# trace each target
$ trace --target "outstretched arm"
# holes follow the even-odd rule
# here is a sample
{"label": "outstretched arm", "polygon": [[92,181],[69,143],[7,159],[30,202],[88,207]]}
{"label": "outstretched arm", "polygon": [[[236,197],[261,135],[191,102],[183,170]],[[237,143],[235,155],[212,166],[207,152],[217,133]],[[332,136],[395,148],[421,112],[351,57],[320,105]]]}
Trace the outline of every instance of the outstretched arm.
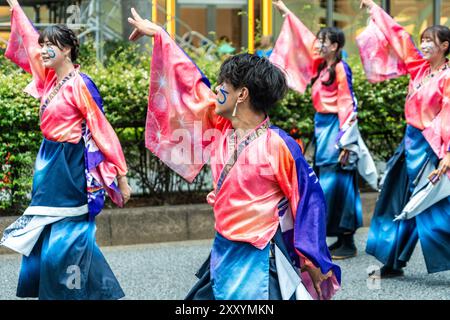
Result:
{"label": "outstretched arm", "polygon": [[162,28],[156,24],[152,22],[147,19],[143,19],[137,12],[133,7],[131,11],[133,18],[129,17],[127,21],[135,27],[135,28],[129,38],[132,41],[136,41],[143,36],[147,36],[151,37],[155,36],[158,32],[162,30]]}
{"label": "outstretched arm", "polygon": [[314,44],[316,40],[316,36],[290,11],[282,1],[275,1],[274,6],[278,8],[281,14],[286,17],[279,36],[277,40],[271,56],[269,60],[287,73],[287,81],[290,88],[299,92],[303,93],[313,77],[317,72],[322,58],[314,53]]}
{"label": "outstretched arm", "polygon": [[15,6],[19,5],[18,1],[16,0],[7,0],[7,1],[11,8],[13,8]]}
{"label": "outstretched arm", "polygon": [[372,20],[385,36],[390,45],[398,56],[405,64],[408,72],[414,79],[418,72],[425,61],[420,52],[416,47],[409,33],[388,14],[372,0],[361,0],[361,8],[365,6],[369,9]]}
{"label": "outstretched arm", "polygon": [[283,17],[291,12],[288,8],[284,3],[284,2],[280,0],[276,0],[272,2],[274,3],[273,4],[279,11],[283,16]]}
{"label": "outstretched arm", "polygon": [[34,85],[37,90],[36,95],[42,95],[47,71],[42,63],[40,52],[41,48],[38,42],[39,34],[25,14],[17,0],[8,0],[8,2],[11,7],[12,16],[11,17],[11,34],[5,56],[10,60],[27,72],[33,74]]}
{"label": "outstretched arm", "polygon": [[219,134],[229,126],[229,121],[219,116],[215,112],[216,95],[211,91],[208,80],[192,60],[188,56],[162,28],[148,20],[142,19],[136,11],[132,10],[133,17],[128,20],[135,28],[129,39],[135,40],[145,35],[154,38],[154,43],[152,57],[149,95],[146,130],[146,146],[158,157],[172,169],[188,181],[192,182],[209,158],[211,141]]}

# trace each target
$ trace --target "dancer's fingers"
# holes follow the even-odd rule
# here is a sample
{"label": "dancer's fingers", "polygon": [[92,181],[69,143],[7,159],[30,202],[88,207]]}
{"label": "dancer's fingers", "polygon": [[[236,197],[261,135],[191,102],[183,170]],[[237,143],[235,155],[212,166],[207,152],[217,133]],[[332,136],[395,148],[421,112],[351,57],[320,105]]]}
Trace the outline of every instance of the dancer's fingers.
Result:
{"label": "dancer's fingers", "polygon": [[314,285],[316,291],[319,297],[319,300],[322,300],[322,292],[320,287],[321,283],[320,280],[319,282],[315,282]]}
{"label": "dancer's fingers", "polygon": [[144,20],[141,17],[134,8],[131,8],[131,12],[135,20],[139,21]]}
{"label": "dancer's fingers", "polygon": [[142,37],[143,35],[136,27],[131,34],[129,38],[130,41],[135,41]]}

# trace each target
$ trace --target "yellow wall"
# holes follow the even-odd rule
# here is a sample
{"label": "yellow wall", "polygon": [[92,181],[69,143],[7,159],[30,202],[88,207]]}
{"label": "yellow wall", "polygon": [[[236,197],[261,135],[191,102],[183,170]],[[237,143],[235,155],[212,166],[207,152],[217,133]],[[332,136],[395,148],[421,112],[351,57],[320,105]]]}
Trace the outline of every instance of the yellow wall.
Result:
{"label": "yellow wall", "polygon": [[449,27],[450,27],[450,1],[446,1],[446,4],[442,4],[441,17],[441,21],[440,23]]}
{"label": "yellow wall", "polygon": [[401,23],[409,33],[413,35],[415,41],[418,39],[420,34],[429,26],[433,25],[433,1],[413,0],[403,0],[401,1],[392,1],[391,8],[391,13],[399,23]]}

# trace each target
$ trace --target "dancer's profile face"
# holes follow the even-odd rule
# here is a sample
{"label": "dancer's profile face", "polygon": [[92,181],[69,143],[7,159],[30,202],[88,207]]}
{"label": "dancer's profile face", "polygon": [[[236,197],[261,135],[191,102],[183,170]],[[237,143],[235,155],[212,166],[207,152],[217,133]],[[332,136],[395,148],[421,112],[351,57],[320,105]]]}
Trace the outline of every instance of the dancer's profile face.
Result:
{"label": "dancer's profile face", "polygon": [[331,43],[331,42],[328,37],[327,37],[323,35],[316,40],[314,44],[314,53],[322,58],[327,59],[327,58],[335,55],[336,53],[337,47],[337,43]]}
{"label": "dancer's profile face", "polygon": [[70,49],[60,49],[57,45],[49,41],[48,38],[45,38],[43,43],[41,43],[41,56],[44,67],[48,68],[53,69],[57,68],[63,64],[66,59],[67,51],[68,50],[70,51]]}
{"label": "dancer's profile face", "polygon": [[433,33],[427,32],[422,35],[421,40],[421,49],[424,59],[430,61],[440,61],[444,57],[444,53],[448,47],[448,42],[444,43],[444,44],[439,41],[439,39],[434,39]]}
{"label": "dancer's profile face", "polygon": [[216,106],[215,110],[216,114],[217,114],[226,118],[230,118],[231,117],[237,101],[238,97],[240,91],[235,89],[230,83],[224,82],[216,86]]}

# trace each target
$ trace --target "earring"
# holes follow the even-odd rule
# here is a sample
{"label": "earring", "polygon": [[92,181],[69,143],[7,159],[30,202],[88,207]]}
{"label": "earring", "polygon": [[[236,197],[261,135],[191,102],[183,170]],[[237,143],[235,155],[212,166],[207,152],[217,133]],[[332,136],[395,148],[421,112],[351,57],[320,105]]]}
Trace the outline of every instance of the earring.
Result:
{"label": "earring", "polygon": [[238,102],[236,102],[233,112],[232,116],[235,117],[236,115],[237,110]]}

